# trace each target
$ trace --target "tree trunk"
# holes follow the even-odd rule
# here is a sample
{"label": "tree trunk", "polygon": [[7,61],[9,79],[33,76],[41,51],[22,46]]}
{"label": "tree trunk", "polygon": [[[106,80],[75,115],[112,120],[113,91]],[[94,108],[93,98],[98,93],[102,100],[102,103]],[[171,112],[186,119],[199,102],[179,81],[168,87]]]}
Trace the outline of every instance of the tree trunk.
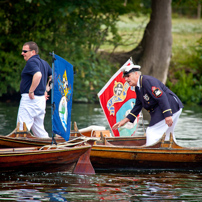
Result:
{"label": "tree trunk", "polygon": [[120,54],[113,54],[112,56],[114,61],[119,62],[121,66],[128,60],[130,56],[132,56],[135,64],[139,64],[141,66],[141,70],[142,74],[145,74],[153,76],[160,80],[164,83],[166,82],[168,70],[170,62],[172,50],[172,35],[171,31],[172,27],[171,14],[171,0],[152,0],[152,11],[149,22],[146,27],[142,40],[138,46],[134,49],[129,52]]}
{"label": "tree trunk", "polygon": [[201,2],[202,1],[198,0],[197,13],[197,19],[200,19],[201,17]]}

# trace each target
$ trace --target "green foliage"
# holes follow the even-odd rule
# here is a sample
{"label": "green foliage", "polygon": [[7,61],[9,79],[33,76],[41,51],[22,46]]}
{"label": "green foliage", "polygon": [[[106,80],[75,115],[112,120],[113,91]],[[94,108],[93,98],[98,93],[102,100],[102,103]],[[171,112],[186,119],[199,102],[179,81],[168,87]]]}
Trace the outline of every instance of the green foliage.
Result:
{"label": "green foliage", "polygon": [[[7,3],[6,1],[0,3],[0,44],[1,48],[0,59],[0,78],[1,82],[0,87],[0,96],[5,93],[9,93],[11,94],[16,91],[19,91],[20,79],[20,75],[22,70],[25,63],[20,55],[23,44],[27,41],[32,40],[38,42],[38,38],[43,41],[51,31],[47,31],[48,23],[44,23],[48,21],[48,17],[39,4],[35,3],[30,3],[19,0],[14,2],[16,3],[11,2]],[[42,15],[36,15],[36,12],[45,13]]]}
{"label": "green foliage", "polygon": [[176,93],[183,103],[191,104],[190,103],[200,104],[202,99],[202,80],[200,81],[200,85],[198,81],[197,83],[192,73],[186,74],[184,70],[180,71],[178,71],[175,73],[175,77],[178,81],[174,84],[170,81],[168,79],[167,84],[167,85],[172,91]]}
{"label": "green foliage", "polygon": [[[68,61],[73,64],[76,72],[74,81],[74,100],[84,100],[94,102],[97,98],[97,94],[117,69],[116,65],[110,65],[109,62],[102,59],[99,54],[100,47],[102,48],[107,44],[111,51],[115,47],[120,47],[123,51],[131,50],[141,39],[146,23],[140,28],[138,23],[133,19],[137,16],[139,16],[143,13],[150,13],[150,8],[151,0],[129,0],[125,6],[123,0],[112,0],[108,1],[96,0],[70,0],[66,1],[62,0],[17,0],[13,1],[0,1],[0,44],[1,48],[0,57],[0,96],[6,93],[12,94],[19,91],[21,71],[26,63],[21,56],[21,51],[23,44],[27,41],[34,41],[39,45],[41,57],[51,63],[51,58],[48,53],[53,51]],[[183,49],[174,49],[173,54],[174,61],[171,64],[171,71],[176,72],[186,68],[185,73],[175,74],[167,82],[177,78],[179,82],[175,84],[170,82],[169,85],[175,90],[179,92],[181,88],[186,87],[190,97],[196,102],[200,102],[201,88],[202,81],[200,76],[202,72],[201,67],[202,44],[200,39],[197,46],[193,46],[191,50],[186,47]],[[177,40],[181,43],[177,46],[182,47],[181,37],[182,32],[185,36],[188,29],[184,25],[179,27],[180,23],[177,23],[178,29],[174,25],[172,30],[180,36]],[[130,13],[130,19],[124,20],[120,23],[120,15]],[[196,25],[192,25],[190,31],[201,32]],[[183,98],[187,103],[190,99],[186,100],[187,91],[183,91]],[[185,85],[186,74],[189,79],[188,86]],[[182,1],[176,0],[172,0],[175,5]],[[181,53],[182,57],[177,56],[176,52]],[[187,5],[193,1],[186,0]],[[192,91],[190,86],[195,87]]]}
{"label": "green foliage", "polygon": [[22,69],[19,68],[19,64],[22,62],[19,59],[19,57],[9,53],[3,52],[1,50],[0,55],[0,63],[4,65],[1,65],[0,68],[0,81],[1,79],[0,86],[0,96],[4,93],[9,93],[11,94],[16,91],[19,91],[19,83],[21,71]]}
{"label": "green foliage", "polygon": [[93,101],[97,98],[97,94],[113,73],[114,71],[107,61],[104,61],[99,58],[99,50],[102,45],[106,43],[113,46],[121,41],[122,37],[118,34],[117,23],[120,14],[122,14],[134,11],[138,14],[143,11],[146,12],[150,5],[150,0],[136,0],[128,1],[125,6],[123,0],[112,0],[108,1],[96,0],[70,0],[66,1],[62,0],[17,0],[15,1],[6,1],[0,2],[0,43],[2,52],[0,55],[0,77],[1,81],[0,88],[0,96],[5,93],[12,93],[19,90],[20,82],[20,74],[25,64],[20,55],[23,44],[28,41],[35,41],[39,46],[40,50],[39,54],[44,59],[51,62],[49,52],[54,51],[54,52],[73,64],[76,71],[74,89],[74,99],[79,100],[87,99],[87,101]]}
{"label": "green foliage", "polygon": [[174,15],[172,16],[180,16],[178,15],[182,16],[197,17],[197,8],[202,2],[201,0],[172,0],[172,11]]}
{"label": "green foliage", "polygon": [[[197,41],[197,45],[190,48],[192,50],[190,55],[186,55],[186,57],[174,65],[178,67],[178,71],[175,70],[174,76],[169,78],[167,82],[168,87],[179,96],[183,103],[189,103],[202,104],[202,76],[201,78],[202,72],[202,65],[201,67],[202,61],[202,38],[199,38],[201,39]],[[174,83],[172,82],[173,80],[177,80],[178,81]],[[172,66],[172,71],[174,71]]]}
{"label": "green foliage", "polygon": [[94,102],[98,100],[97,94],[111,77],[111,75],[113,75],[115,71],[110,65],[107,61],[101,60],[97,60],[95,56],[92,53],[92,57],[87,60],[86,59],[75,62],[74,66],[76,67],[76,73],[74,79],[74,100],[79,101],[83,101]]}
{"label": "green foliage", "polygon": [[116,23],[120,10],[123,14],[126,10],[121,0],[102,1],[100,0],[71,0],[67,1],[59,0],[55,1],[45,0],[18,0],[7,2],[8,1],[0,2],[0,44],[1,48],[0,59],[0,80],[3,81],[0,85],[0,96],[5,93],[11,93],[15,91],[19,91],[20,79],[20,74],[25,64],[20,55],[23,44],[27,41],[34,41],[39,45],[40,51],[40,56],[44,59],[51,61],[51,59],[48,55],[49,51],[53,51],[57,54],[71,62],[77,67],[82,68],[82,75],[86,75],[85,79],[78,74],[79,82],[82,88],[78,88],[74,90],[83,90],[79,93],[75,93],[75,95],[82,96],[92,97],[91,94],[94,94],[93,90],[95,89],[97,80],[95,78],[101,70],[101,68],[106,68],[109,72],[109,66],[105,65],[106,63],[101,64],[98,60],[99,56],[97,53],[101,45],[107,41],[107,37],[110,33],[114,38],[109,40],[109,43],[114,43],[114,40],[120,40],[120,37],[117,32]]}
{"label": "green foliage", "polygon": [[195,59],[194,57],[193,60],[195,61],[198,72],[198,77],[202,78],[201,77],[202,73],[202,64],[201,66],[202,62],[202,36],[197,42],[197,46],[195,47],[196,53]]}

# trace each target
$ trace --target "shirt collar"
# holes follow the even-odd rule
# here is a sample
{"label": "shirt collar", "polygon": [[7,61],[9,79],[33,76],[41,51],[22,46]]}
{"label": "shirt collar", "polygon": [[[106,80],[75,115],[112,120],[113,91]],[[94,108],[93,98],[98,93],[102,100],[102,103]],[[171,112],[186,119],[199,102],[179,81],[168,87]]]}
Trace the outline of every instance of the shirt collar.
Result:
{"label": "shirt collar", "polygon": [[140,87],[140,78],[139,76],[137,83],[137,87],[141,88]]}

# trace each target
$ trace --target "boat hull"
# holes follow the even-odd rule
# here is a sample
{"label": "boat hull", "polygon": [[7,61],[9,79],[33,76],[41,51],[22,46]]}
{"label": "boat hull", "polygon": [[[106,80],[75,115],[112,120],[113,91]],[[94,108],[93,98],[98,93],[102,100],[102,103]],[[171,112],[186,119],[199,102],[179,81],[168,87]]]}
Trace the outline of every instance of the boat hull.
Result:
{"label": "boat hull", "polygon": [[[188,148],[182,147],[178,145],[174,142],[172,134],[170,136],[170,140],[165,142],[165,133],[160,140],[153,145],[148,146],[144,146],[146,141],[146,136],[120,137],[109,137],[100,131],[96,131],[96,137],[99,136],[99,137],[95,144],[93,139],[92,148],[90,154],[90,159],[94,168],[97,170],[100,169],[130,169],[159,169],[196,170],[202,170],[202,148]],[[37,139],[29,134],[24,137],[12,137],[17,133],[12,133],[8,136],[0,136],[0,143],[9,147],[16,147],[39,146],[44,145],[50,143],[51,139],[50,138],[48,142],[46,139]],[[90,140],[87,141],[90,143]]]}
{"label": "boat hull", "polygon": [[47,147],[43,149],[40,149],[40,147],[19,148],[7,149],[0,149],[0,171],[3,172],[9,172],[24,171],[28,172],[35,171],[43,171],[50,172],[63,171],[67,171],[72,172],[74,168],[74,167],[81,155],[88,151],[91,147],[90,145],[86,145],[88,146],[84,146],[61,148],[53,148],[52,146],[49,148]]}
{"label": "boat hull", "polygon": [[132,170],[139,169],[168,169],[185,170],[189,169],[194,170],[202,170],[202,150],[194,149],[176,149],[170,148],[172,149],[164,148],[165,149],[157,148],[142,148],[138,149],[137,147],[122,147],[118,146],[114,147],[104,146],[93,146],[91,151],[91,155],[90,159],[95,169],[134,169]]}

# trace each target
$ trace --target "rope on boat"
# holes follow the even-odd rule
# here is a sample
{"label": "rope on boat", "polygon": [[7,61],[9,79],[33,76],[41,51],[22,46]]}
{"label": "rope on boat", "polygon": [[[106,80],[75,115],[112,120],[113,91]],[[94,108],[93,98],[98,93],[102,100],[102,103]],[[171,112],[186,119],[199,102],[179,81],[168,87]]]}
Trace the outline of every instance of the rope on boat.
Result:
{"label": "rope on boat", "polygon": [[98,137],[91,137],[81,136],[79,137],[78,137],[68,141],[68,142],[72,142],[78,139],[86,140],[87,141],[92,140],[96,141],[101,139]]}
{"label": "rope on boat", "polygon": [[66,142],[60,145],[46,145],[40,148],[39,150],[42,150],[47,149],[48,150],[53,148],[58,149],[59,149],[63,147],[68,147],[78,145],[86,142],[87,141],[83,141],[81,142],[73,143],[69,144],[71,143]]}
{"label": "rope on boat", "polygon": [[[46,145],[40,148],[39,150],[44,150],[44,149],[48,150],[53,148],[58,149],[62,148],[63,147],[68,147],[78,145],[84,143],[85,143],[90,140],[94,140],[95,141],[99,138],[85,137],[80,137],[76,138],[67,142],[60,143],[56,145]],[[73,142],[74,141],[78,139],[79,139],[83,140],[79,142]],[[71,143],[72,141],[73,143]]]}

